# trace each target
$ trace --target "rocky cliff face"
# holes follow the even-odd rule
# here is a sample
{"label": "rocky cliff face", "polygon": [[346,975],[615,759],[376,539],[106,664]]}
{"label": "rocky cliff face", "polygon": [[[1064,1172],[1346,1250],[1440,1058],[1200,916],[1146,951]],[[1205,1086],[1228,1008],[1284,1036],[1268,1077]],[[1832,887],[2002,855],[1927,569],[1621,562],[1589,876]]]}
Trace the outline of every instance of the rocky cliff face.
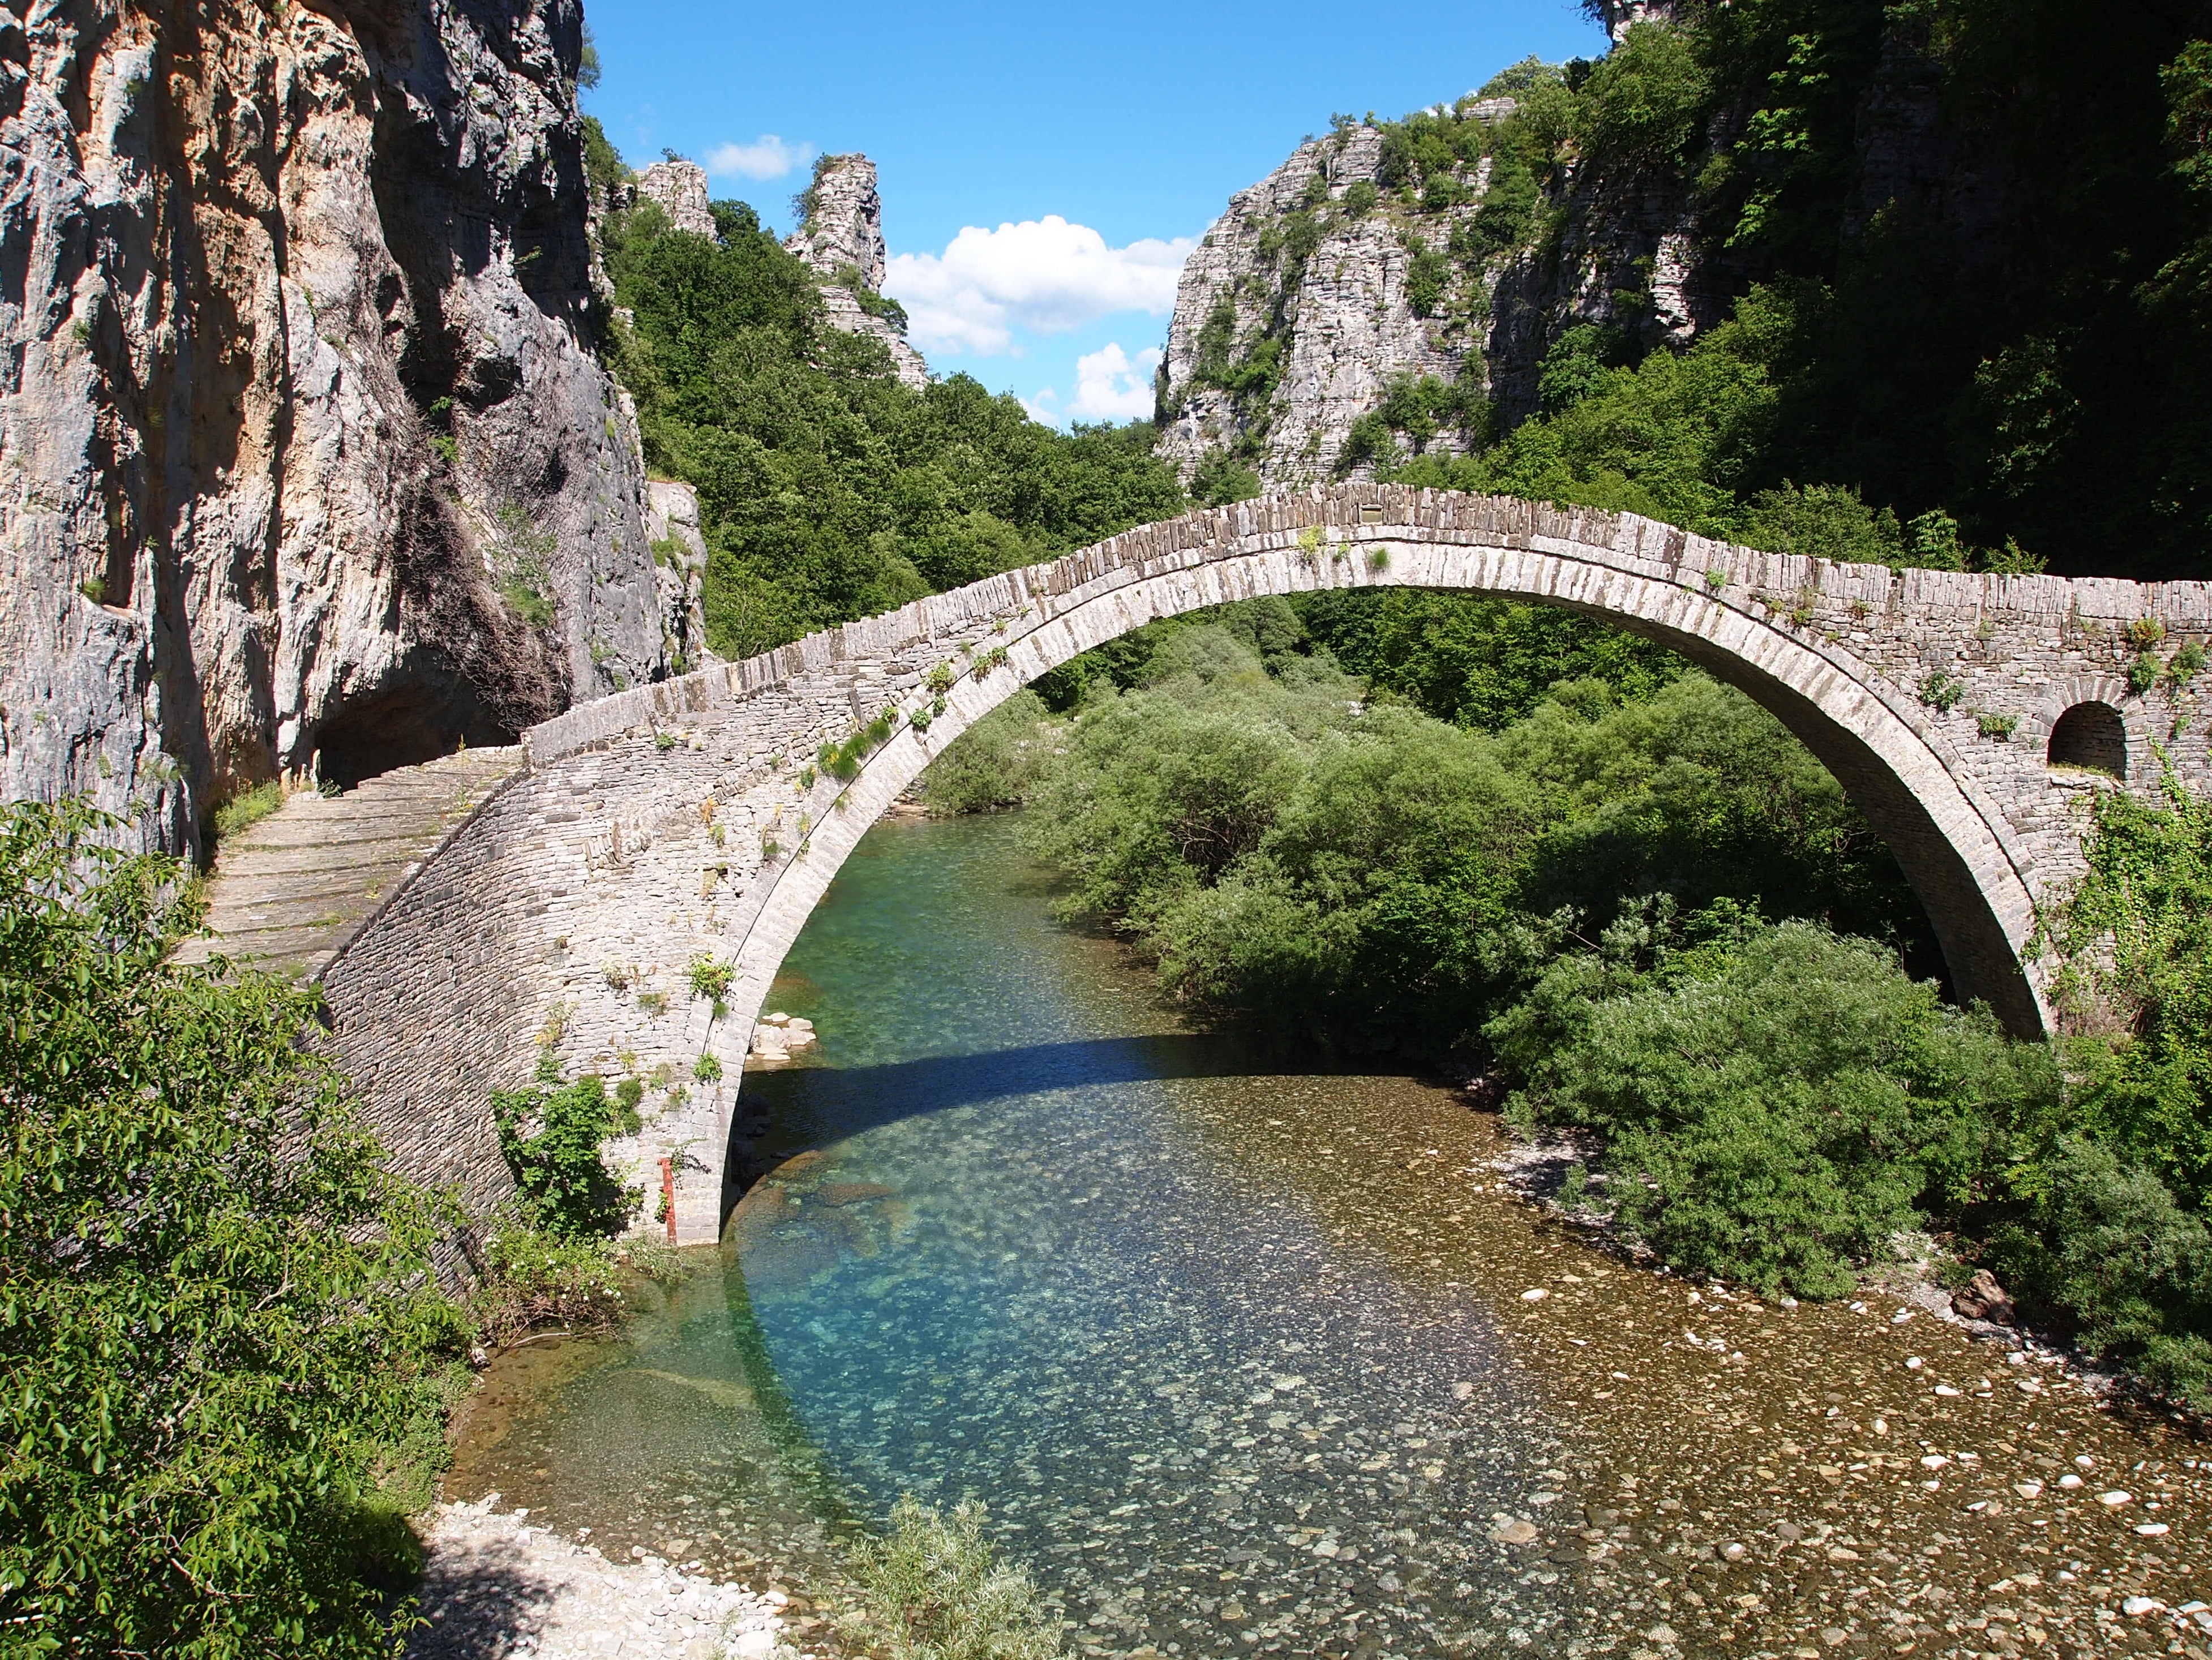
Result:
{"label": "rocky cliff face", "polygon": [[878,301],[887,269],[887,252],[881,228],[881,204],[874,164],[863,154],[824,157],[804,199],[807,209],[804,222],[784,245],[817,274],[827,319],[833,326],[879,341],[890,351],[900,380],[918,388],[927,383],[927,362],[906,340],[901,327],[878,311],[868,309],[866,301]]}
{"label": "rocky cliff face", "polygon": [[[1489,398],[1516,415],[1534,406],[1543,354],[1560,330],[1578,321],[1614,322],[1627,301],[1652,337],[1686,344],[1710,318],[1679,201],[1638,181],[1584,177],[1570,160],[1541,185],[1482,138],[1462,147],[1477,155],[1425,182],[1393,161],[1382,130],[1352,124],[1302,146],[1267,179],[1235,197],[1183,268],[1158,381],[1161,451],[1189,483],[1212,456],[1250,468],[1268,488],[1371,476],[1391,453],[1460,453],[1479,441]],[[1463,100],[1446,120],[1492,132],[1516,112],[1513,97]],[[1623,28],[1656,9],[1624,7]]]}
{"label": "rocky cliff face", "polygon": [[468,742],[495,741],[568,702],[663,673],[668,654],[632,410],[589,349],[595,307],[574,78],[582,20],[575,0],[351,0],[266,8],[250,0],[59,0],[23,15],[0,10],[0,793],[11,798],[87,791],[149,845],[194,850],[211,807],[251,783],[298,771],[342,782]]}
{"label": "rocky cliff face", "polygon": [[[1160,375],[1166,409],[1159,447],[1188,482],[1207,453],[1225,451],[1249,459],[1267,484],[1309,482],[1333,476],[1354,422],[1378,404],[1395,377],[1454,379],[1477,340],[1468,316],[1417,308],[1408,290],[1419,241],[1399,215],[1360,204],[1355,186],[1374,195],[1382,134],[1358,126],[1328,140],[1309,142],[1261,183],[1236,196],[1183,267]],[[1473,204],[1445,214],[1435,229],[1448,238],[1452,225],[1474,211]],[[1445,432],[1437,445],[1451,450],[1459,439]],[[1479,200],[1487,167],[1474,180]]]}
{"label": "rocky cliff face", "polygon": [[656,202],[667,215],[672,226],[678,230],[712,237],[717,233],[711,210],[708,175],[699,165],[677,157],[653,164],[637,176],[635,189],[638,196]]}

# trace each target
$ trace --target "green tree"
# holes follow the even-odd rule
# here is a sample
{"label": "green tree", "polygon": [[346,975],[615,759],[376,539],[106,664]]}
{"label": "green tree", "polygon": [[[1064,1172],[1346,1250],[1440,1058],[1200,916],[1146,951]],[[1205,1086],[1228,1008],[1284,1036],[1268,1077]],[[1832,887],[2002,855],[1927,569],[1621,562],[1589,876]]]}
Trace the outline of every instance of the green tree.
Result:
{"label": "green tree", "polygon": [[121,828],[81,805],[13,804],[0,817],[0,1347],[8,1383],[0,1407],[0,1608],[11,1653],[390,1656],[409,1612],[390,1595],[404,1579],[412,1541],[380,1491],[395,1448],[435,1432],[449,1361],[468,1329],[428,1267],[451,1219],[401,1180],[349,1110],[340,1075],[317,1051],[317,995],[262,974],[169,963],[169,949],[199,921],[182,868],[168,859],[123,854],[105,843]]}
{"label": "green tree", "polygon": [[697,487],[709,553],[703,602],[710,642],[726,656],[745,656],[806,633],[1086,544],[1130,525],[1172,516],[1187,504],[1172,471],[1152,455],[1149,424],[1080,428],[1064,435],[1030,421],[1018,402],[957,375],[916,391],[898,381],[884,347],[826,324],[811,271],[781,247],[744,204],[715,204],[716,235],[678,232],[647,202],[608,221],[602,235],[607,270],[635,325],[617,331],[617,366],[637,398],[649,463]]}
{"label": "green tree", "polygon": [[1907,980],[1887,952],[1794,921],[1658,964],[1661,971],[1636,973],[1632,964],[1571,956],[1553,964],[1527,999],[1489,1026],[1500,1056],[1525,1079],[1515,1107],[1534,1119],[1589,1127],[1605,1136],[1606,1199],[1623,1225],[1677,1267],[1818,1297],[1840,1294],[1893,1234],[1971,1198],[2012,1128],[2055,1105],[2061,1080],[2047,1049],[2008,1043],[1985,1009],[1965,1015],[1944,1007],[1935,985]]}

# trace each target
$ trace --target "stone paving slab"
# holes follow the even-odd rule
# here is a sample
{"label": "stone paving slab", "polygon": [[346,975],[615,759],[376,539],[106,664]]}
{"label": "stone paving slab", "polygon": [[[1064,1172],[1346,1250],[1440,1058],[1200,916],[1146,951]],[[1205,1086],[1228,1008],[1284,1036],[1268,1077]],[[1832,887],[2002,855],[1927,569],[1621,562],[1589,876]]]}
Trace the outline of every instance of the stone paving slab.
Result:
{"label": "stone paving slab", "polygon": [[376,910],[493,790],[526,763],[520,747],[467,751],[366,781],[356,789],[331,798],[304,791],[219,850],[208,887],[210,937],[187,942],[178,952],[179,961],[199,961],[218,952],[234,960],[307,977],[316,974]]}

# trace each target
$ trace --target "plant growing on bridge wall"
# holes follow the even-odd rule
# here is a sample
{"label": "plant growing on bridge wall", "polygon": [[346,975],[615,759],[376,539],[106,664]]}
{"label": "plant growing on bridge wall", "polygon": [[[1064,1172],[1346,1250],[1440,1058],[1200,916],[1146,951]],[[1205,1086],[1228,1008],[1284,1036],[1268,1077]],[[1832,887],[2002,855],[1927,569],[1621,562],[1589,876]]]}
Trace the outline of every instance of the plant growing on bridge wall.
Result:
{"label": "plant growing on bridge wall", "polygon": [[710,1001],[713,1015],[718,1018],[725,1012],[724,1001],[733,982],[734,970],[732,964],[703,956],[692,959],[686,970],[686,978],[693,999]]}
{"label": "plant growing on bridge wall", "polygon": [[931,693],[940,696],[951,690],[957,678],[956,672],[949,662],[939,662],[927,672],[923,684]]}
{"label": "plant growing on bridge wall", "polygon": [[676,747],[678,740],[675,733],[666,730],[657,730],[654,734],[653,740],[656,750],[665,753]]}
{"label": "plant growing on bridge wall", "polygon": [[641,1203],[642,1189],[624,1187],[605,1164],[600,1148],[607,1137],[620,1131],[623,1114],[595,1073],[568,1081],[550,1056],[542,1059],[533,1084],[520,1090],[492,1091],[489,1102],[503,1156],[514,1178],[522,1218],[530,1227],[556,1238],[607,1237],[619,1231]]}
{"label": "plant growing on bridge wall", "polygon": [[1966,690],[1965,684],[1956,677],[1937,669],[1923,677],[1917,689],[1917,695],[1923,703],[1941,713],[1948,713],[1964,698]]}
{"label": "plant growing on bridge wall", "polygon": [[640,991],[635,1000],[639,1009],[650,1017],[657,1017],[665,1011],[666,1005],[665,994],[657,991]]}
{"label": "plant growing on bridge wall", "polygon": [[1000,646],[979,654],[973,666],[973,677],[980,683],[1007,662],[1008,655],[1006,649]]}
{"label": "plant growing on bridge wall", "polygon": [[2155,617],[2145,616],[2134,620],[2126,626],[2125,636],[2129,643],[2142,650],[2147,651],[2159,645],[2165,637],[2165,626],[2162,620]]}
{"label": "plant growing on bridge wall", "polygon": [[1978,726],[1982,736],[2002,741],[2010,739],[2021,722],[2017,714],[1983,713],[1978,716]]}
{"label": "plant growing on bridge wall", "polygon": [[2178,689],[2187,686],[2202,672],[2206,664],[2207,655],[2204,646],[2194,640],[2183,643],[2166,662],[2164,678],[2170,688]]}
{"label": "plant growing on bridge wall", "polygon": [[[641,1127],[641,1108],[644,1091],[643,1081],[633,1076],[624,1078],[617,1085],[614,1097],[617,1109],[616,1132],[620,1134],[635,1135]],[[635,1056],[630,1056],[630,1064],[634,1065]]]}
{"label": "plant growing on bridge wall", "polygon": [[2165,665],[2154,652],[2146,650],[2138,654],[2129,665],[2127,677],[2130,692],[2139,696],[2148,694],[2158,683],[2165,670]]}
{"label": "plant growing on bridge wall", "polygon": [[692,1074],[695,1080],[703,1085],[710,1085],[719,1082],[723,1077],[723,1068],[720,1059],[711,1053],[702,1053],[695,1062]]}

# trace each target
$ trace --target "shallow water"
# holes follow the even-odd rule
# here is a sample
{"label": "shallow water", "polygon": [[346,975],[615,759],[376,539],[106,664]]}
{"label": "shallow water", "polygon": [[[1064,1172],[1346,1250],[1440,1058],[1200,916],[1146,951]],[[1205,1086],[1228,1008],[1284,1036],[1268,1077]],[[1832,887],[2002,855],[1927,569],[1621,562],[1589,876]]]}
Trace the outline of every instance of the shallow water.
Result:
{"label": "shallow water", "polygon": [[878,825],[853,856],[794,950],[771,1005],[817,1021],[823,1063],[746,1077],[759,1180],[733,1217],[723,1260],[620,1342],[541,1344],[501,1358],[468,1421],[449,1491],[471,1498],[493,1487],[556,1525],[727,1571],[833,1583],[828,1541],[908,1491],[933,1502],[982,1499],[1002,1543],[1061,1605],[1078,1649],[1179,1654],[1586,1652],[2107,1652],[2184,1640],[2171,1621],[2117,1614],[2131,1591],[2178,1604],[2204,1592],[2197,1450],[2158,1420],[2123,1421],[2057,1378],[1902,1306],[1781,1310],[1625,1267],[1496,1189],[1497,1126],[1455,1093],[1406,1079],[1298,1073],[1225,1040],[1183,1033],[1114,943],[1054,926],[1047,889],[1001,819]]}

